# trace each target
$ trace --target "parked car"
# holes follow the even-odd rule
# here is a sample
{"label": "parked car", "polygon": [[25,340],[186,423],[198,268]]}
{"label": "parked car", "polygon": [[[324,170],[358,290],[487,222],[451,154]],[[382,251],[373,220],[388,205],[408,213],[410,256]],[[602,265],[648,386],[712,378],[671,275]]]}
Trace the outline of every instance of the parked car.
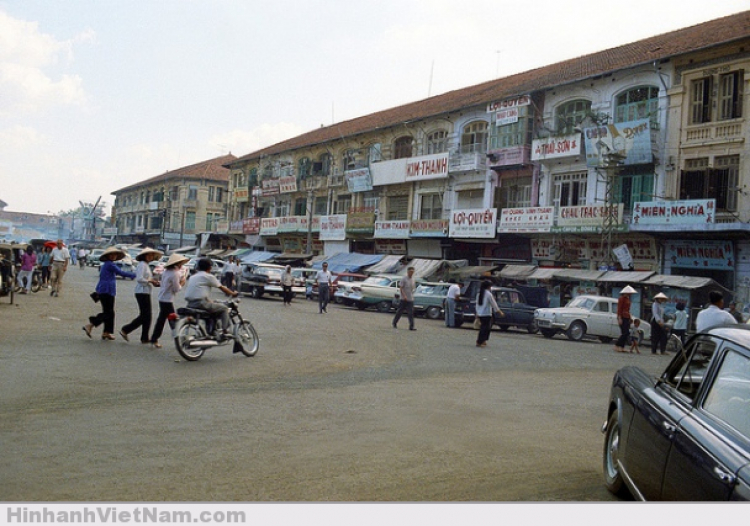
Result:
{"label": "parked car", "polygon": [[[123,259],[116,261],[115,264],[122,270],[128,272],[135,272],[136,264],[134,260],[127,254]],[[135,278],[133,278],[126,278],[131,280]]]}
{"label": "parked car", "polygon": [[750,500],[750,327],[733,325],[713,329],[696,335],[687,342],[683,352],[678,352],[659,378],[654,378],[635,366],[623,367],[614,376],[607,406],[606,420],[602,430],[605,435],[603,454],[605,487],[617,495],[630,494],[638,500],[702,501],[721,500]]}
{"label": "parked car", "polygon": [[105,249],[94,249],[87,255],[86,262],[86,266],[96,267],[100,266],[102,262],[99,259]]}
{"label": "parked car", "polygon": [[443,282],[423,282],[418,284],[414,294],[414,310],[415,314],[422,315],[430,319],[439,319],[443,317],[443,304],[446,297],[448,289],[451,284]]}
{"label": "parked car", "polygon": [[352,287],[352,292],[348,299],[361,310],[374,306],[381,312],[387,312],[391,310],[396,303],[396,297],[398,294],[400,281],[404,276],[396,275],[381,274],[369,277],[362,282],[357,284]]}
{"label": "parked car", "polygon": [[335,281],[334,280],[335,285],[334,300],[336,304],[352,305],[354,301],[349,298],[353,292],[353,288],[367,279],[367,275],[364,274],[345,272],[334,275]]}
{"label": "parked car", "polygon": [[[552,338],[559,332],[563,332],[570,340],[579,341],[586,336],[598,337],[601,342],[608,343],[620,336],[620,330],[617,320],[617,299],[607,297],[590,295],[582,295],[573,299],[564,307],[537,309],[534,314],[534,318],[541,334],[547,338]],[[640,325],[644,340],[650,340],[650,325],[641,319]]]}
{"label": "parked car", "polygon": [[[292,268],[292,274],[294,278],[293,293],[296,294],[300,294],[306,297],[306,293],[308,285],[313,286],[318,271],[310,268]],[[317,287],[314,287],[314,294],[317,294]]]}
{"label": "parked car", "polygon": [[[219,277],[223,268],[226,263],[224,261],[216,259],[211,259],[212,265],[211,272],[214,276]],[[197,271],[196,265],[198,260],[203,259],[203,257],[192,257],[184,266],[188,272],[188,276],[195,274]]]}
{"label": "parked car", "polygon": [[248,294],[255,298],[260,298],[265,294],[282,296],[283,292],[281,284],[281,278],[285,268],[284,266],[264,263],[246,263],[241,266],[241,275],[239,285],[239,292]]}
{"label": "parked car", "polygon": [[[534,314],[537,309],[535,306],[529,305],[523,293],[517,289],[506,287],[491,287],[491,291],[504,315],[505,316],[493,315],[493,325],[506,332],[510,327],[517,327],[525,329],[532,334],[538,332]],[[462,287],[462,298],[457,303],[455,317],[456,326],[460,327],[465,322],[474,320],[476,309],[476,298],[478,293],[480,281],[473,280]]]}

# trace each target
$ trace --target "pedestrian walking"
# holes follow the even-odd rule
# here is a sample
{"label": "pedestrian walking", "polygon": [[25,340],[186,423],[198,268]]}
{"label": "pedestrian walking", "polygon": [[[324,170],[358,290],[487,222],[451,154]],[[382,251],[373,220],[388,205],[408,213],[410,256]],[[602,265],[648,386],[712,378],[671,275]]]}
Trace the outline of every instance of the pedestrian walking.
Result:
{"label": "pedestrian walking", "polygon": [[455,279],[448,279],[451,284],[448,289],[445,301],[445,324],[447,328],[455,328],[455,310],[457,301],[460,299],[460,288]]}
{"label": "pedestrian walking", "polygon": [[49,287],[50,276],[51,258],[51,248],[47,246],[43,246],[39,259],[39,265],[41,269],[41,276],[42,286],[46,288]]}
{"label": "pedestrian walking", "polygon": [[630,336],[630,331],[632,319],[631,312],[631,295],[637,292],[635,289],[628,285],[621,290],[618,300],[617,307],[617,320],[620,331],[620,337],[616,342],[614,348],[615,352],[626,352],[624,348]]}
{"label": "pedestrian walking", "polygon": [[[172,254],[165,265],[165,269],[162,275],[158,294],[159,312],[151,337],[151,343],[156,348],[162,347],[158,340],[162,334],[164,326],[170,315],[175,313],[174,304],[174,300],[175,296],[185,284],[186,280],[186,274],[181,267],[190,259],[179,254]],[[170,327],[173,327],[174,321],[170,319]]]}
{"label": "pedestrian walking", "polygon": [[738,324],[743,322],[743,316],[741,312],[737,310],[737,303],[733,300],[729,305],[729,311],[728,311],[735,319]]}
{"label": "pedestrian walking", "polygon": [[392,322],[392,326],[396,329],[399,320],[405,311],[409,322],[409,330],[416,330],[414,323],[414,292],[416,288],[416,284],[414,278],[415,268],[410,266],[407,270],[407,276],[402,278],[399,285],[400,301],[398,308]]}
{"label": "pedestrian walking", "polygon": [[124,340],[129,341],[128,334],[141,327],[141,336],[140,340],[142,344],[146,344],[150,343],[149,332],[151,327],[152,313],[151,293],[154,286],[159,286],[159,281],[155,280],[149,263],[163,256],[163,252],[150,248],[145,248],[134,258],[139,262],[136,271],[136,277],[135,296],[138,307],[139,313],[137,317],[129,323],[122,327],[119,333]]}
{"label": "pedestrian walking", "polygon": [[328,263],[324,262],[322,265],[322,270],[317,272],[316,281],[318,288],[319,313],[327,312],[327,306],[330,300],[330,284],[332,280],[332,275],[330,271],[328,271]]}
{"label": "pedestrian walking", "polygon": [[284,272],[281,277],[281,283],[283,291],[283,306],[290,306],[292,299],[292,289],[294,281],[294,278],[291,271],[291,266],[287,265]]}
{"label": "pedestrian walking", "polygon": [[679,337],[680,341],[684,346],[685,340],[685,336],[687,331],[688,315],[685,310],[686,306],[684,302],[678,302],[676,305],[675,320],[672,327],[672,333]]}
{"label": "pedestrian walking", "polygon": [[57,239],[56,246],[51,252],[51,274],[50,278],[51,288],[50,296],[58,297],[62,289],[63,278],[68,266],[70,259],[70,254],[68,250],[64,245],[62,239]]}
{"label": "pedestrian walking", "polygon": [[657,354],[657,348],[662,355],[666,353],[667,335],[664,316],[665,312],[664,304],[668,298],[665,294],[660,292],[653,297],[651,325],[651,350],[652,354]]}
{"label": "pedestrian walking", "polygon": [[[21,265],[19,273],[17,277],[17,281],[21,294],[31,293],[32,288],[33,274],[36,265],[37,259],[32,246],[28,245],[20,257]],[[24,278],[26,281],[24,284]]]}
{"label": "pedestrian walking", "polygon": [[221,283],[230,290],[234,290],[235,272],[235,268],[232,262],[232,258],[230,257],[223,267],[221,273]]}
{"label": "pedestrian walking", "polygon": [[114,262],[125,257],[125,252],[115,247],[108,247],[101,255],[99,259],[104,263],[100,268],[99,279],[96,288],[96,292],[103,311],[95,316],[89,317],[89,323],[82,328],[90,339],[93,328],[103,324],[102,340],[114,340],[115,311],[114,311],[116,291],[116,276],[120,276],[135,279],[137,274],[120,269]]}
{"label": "pedestrian walking", "polygon": [[737,322],[733,316],[728,312],[723,310],[724,306],[724,298],[722,293],[717,290],[709,291],[709,297],[710,305],[699,312],[696,318],[696,328],[697,332],[703,332],[713,327],[725,324],[736,324]]}
{"label": "pedestrian walking", "polygon": [[503,311],[499,308],[491,291],[491,281],[482,281],[477,297],[475,314],[480,321],[480,327],[476,342],[476,347],[485,347],[489,338],[493,321],[493,313],[495,312],[504,317]]}

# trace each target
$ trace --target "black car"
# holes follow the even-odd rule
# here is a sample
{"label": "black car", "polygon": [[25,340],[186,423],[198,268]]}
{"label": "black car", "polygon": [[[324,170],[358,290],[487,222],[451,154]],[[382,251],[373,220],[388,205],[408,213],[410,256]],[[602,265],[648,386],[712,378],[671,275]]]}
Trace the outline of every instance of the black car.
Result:
{"label": "black car", "polygon": [[[513,326],[523,328],[533,334],[539,331],[534,318],[534,313],[537,307],[529,304],[522,292],[514,288],[502,287],[492,287],[491,290],[504,316],[495,315],[492,322],[504,332]],[[476,309],[476,299],[481,281],[470,281],[463,286],[461,293],[462,298],[456,303],[455,324],[459,327],[465,322],[474,320]]]}
{"label": "black car", "polygon": [[603,430],[605,436],[603,458],[605,484],[610,491],[621,496],[631,495],[640,500],[702,501],[725,500],[750,500],[750,328],[746,325],[732,325],[714,328],[694,336],[681,348],[660,377],[652,378],[639,368],[632,366],[622,368],[615,374],[610,395],[606,420]]}

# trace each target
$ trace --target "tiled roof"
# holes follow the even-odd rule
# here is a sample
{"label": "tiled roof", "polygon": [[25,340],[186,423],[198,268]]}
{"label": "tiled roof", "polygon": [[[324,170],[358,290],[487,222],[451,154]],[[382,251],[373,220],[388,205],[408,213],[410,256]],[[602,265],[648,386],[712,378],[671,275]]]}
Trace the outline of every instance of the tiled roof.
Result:
{"label": "tiled roof", "polygon": [[113,195],[158,182],[184,178],[189,179],[206,179],[215,181],[228,182],[229,176],[229,170],[224,166],[236,160],[236,156],[229,154],[227,155],[204,161],[191,165],[166,172],[162,174],[139,182],[112,192]]}
{"label": "tiled roof", "polygon": [[703,49],[750,37],[750,10],[617,47],[450,92],[317,129],[240,157],[232,164],[306,147],[411,121],[488,103],[496,100],[562,85],[636,66],[666,59]]}

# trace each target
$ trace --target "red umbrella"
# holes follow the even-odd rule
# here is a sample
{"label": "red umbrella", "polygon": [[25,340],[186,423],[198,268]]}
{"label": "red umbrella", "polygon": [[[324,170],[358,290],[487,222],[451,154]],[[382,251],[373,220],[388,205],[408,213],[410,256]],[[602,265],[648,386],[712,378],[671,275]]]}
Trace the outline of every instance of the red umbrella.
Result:
{"label": "red umbrella", "polygon": [[47,240],[44,244],[44,247],[53,248],[55,248],[57,245],[56,241],[50,241],[52,240],[48,241]]}

